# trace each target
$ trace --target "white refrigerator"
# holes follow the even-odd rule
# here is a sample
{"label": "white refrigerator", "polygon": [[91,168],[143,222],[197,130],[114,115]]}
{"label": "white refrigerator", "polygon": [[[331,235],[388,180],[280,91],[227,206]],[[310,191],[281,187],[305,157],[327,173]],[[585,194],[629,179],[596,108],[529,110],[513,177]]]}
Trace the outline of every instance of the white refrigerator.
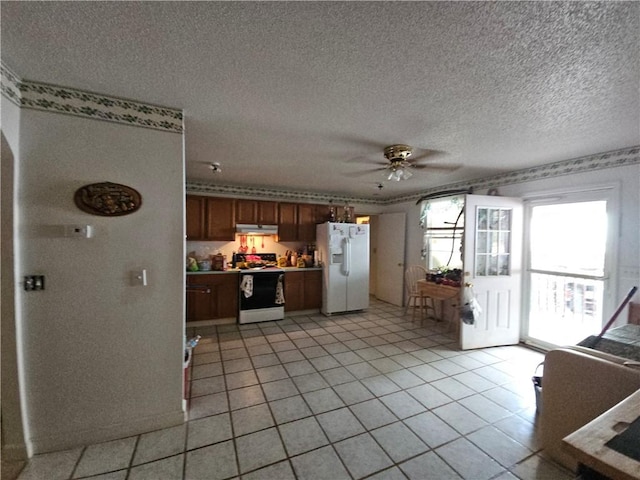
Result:
{"label": "white refrigerator", "polygon": [[317,226],[316,239],[317,259],[323,263],[323,291],[322,314],[329,315],[335,313],[361,310],[369,308],[369,225],[365,224],[337,223],[328,222]]}

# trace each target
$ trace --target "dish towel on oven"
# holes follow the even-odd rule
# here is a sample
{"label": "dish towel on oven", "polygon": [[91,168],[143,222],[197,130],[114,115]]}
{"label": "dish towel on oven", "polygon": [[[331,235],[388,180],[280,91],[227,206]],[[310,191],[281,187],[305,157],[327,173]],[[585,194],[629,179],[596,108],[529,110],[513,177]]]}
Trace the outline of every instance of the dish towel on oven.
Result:
{"label": "dish towel on oven", "polygon": [[243,275],[242,280],[240,285],[240,289],[243,293],[246,299],[252,296],[253,292],[253,276],[251,275]]}
{"label": "dish towel on oven", "polygon": [[278,278],[276,290],[276,294],[275,303],[278,305],[286,304],[285,303],[283,285],[283,279],[284,275],[282,273]]}

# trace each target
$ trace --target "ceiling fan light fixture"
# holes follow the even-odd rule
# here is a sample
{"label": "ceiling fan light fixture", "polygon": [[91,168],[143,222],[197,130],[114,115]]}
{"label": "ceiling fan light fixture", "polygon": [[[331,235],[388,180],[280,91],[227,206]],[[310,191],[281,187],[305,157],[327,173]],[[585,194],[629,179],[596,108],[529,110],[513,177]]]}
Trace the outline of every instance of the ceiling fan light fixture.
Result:
{"label": "ceiling fan light fixture", "polygon": [[218,162],[214,162],[210,164],[209,167],[212,171],[212,173],[217,174],[215,173],[220,173],[222,172],[221,168],[221,164]]}
{"label": "ceiling fan light fixture", "polygon": [[413,176],[413,175],[408,168],[401,166],[392,167],[387,177],[387,180],[391,180],[398,181],[407,180]]}

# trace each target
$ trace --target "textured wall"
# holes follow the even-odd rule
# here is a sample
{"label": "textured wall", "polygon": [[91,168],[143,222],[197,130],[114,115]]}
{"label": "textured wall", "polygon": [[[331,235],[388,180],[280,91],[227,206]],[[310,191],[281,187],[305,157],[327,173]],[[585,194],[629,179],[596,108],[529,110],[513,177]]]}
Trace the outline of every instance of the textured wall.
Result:
{"label": "textured wall", "polygon": [[[17,235],[21,250],[17,260],[17,274],[43,274],[46,278],[46,290],[39,292],[16,291],[22,340],[23,401],[26,413],[26,436],[32,454],[119,437],[182,422],[182,366],[184,318],[183,229],[184,182],[182,134],[148,129],[23,108],[20,135],[21,159],[17,196],[19,208]],[[81,212],[73,203],[73,192],[83,185],[104,181],[119,183],[138,189],[144,199],[141,210],[123,217],[100,217]],[[88,239],[64,238],[62,226],[71,224],[93,225],[95,237]],[[130,271],[147,268],[149,286],[131,286]]]}

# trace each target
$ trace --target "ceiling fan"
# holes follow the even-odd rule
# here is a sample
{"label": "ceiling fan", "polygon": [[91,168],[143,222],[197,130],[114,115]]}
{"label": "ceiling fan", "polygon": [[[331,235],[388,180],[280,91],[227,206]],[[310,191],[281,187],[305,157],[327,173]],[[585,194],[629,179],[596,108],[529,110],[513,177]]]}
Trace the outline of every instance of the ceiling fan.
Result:
{"label": "ceiling fan", "polygon": [[400,181],[407,180],[413,176],[412,170],[417,169],[436,169],[452,171],[461,167],[457,165],[429,164],[420,164],[416,162],[439,152],[431,150],[422,150],[422,154],[409,160],[412,155],[414,150],[411,146],[404,144],[395,144],[384,147],[384,156],[388,162],[375,162],[383,166],[373,169],[373,171],[385,171],[385,176],[388,181]]}

